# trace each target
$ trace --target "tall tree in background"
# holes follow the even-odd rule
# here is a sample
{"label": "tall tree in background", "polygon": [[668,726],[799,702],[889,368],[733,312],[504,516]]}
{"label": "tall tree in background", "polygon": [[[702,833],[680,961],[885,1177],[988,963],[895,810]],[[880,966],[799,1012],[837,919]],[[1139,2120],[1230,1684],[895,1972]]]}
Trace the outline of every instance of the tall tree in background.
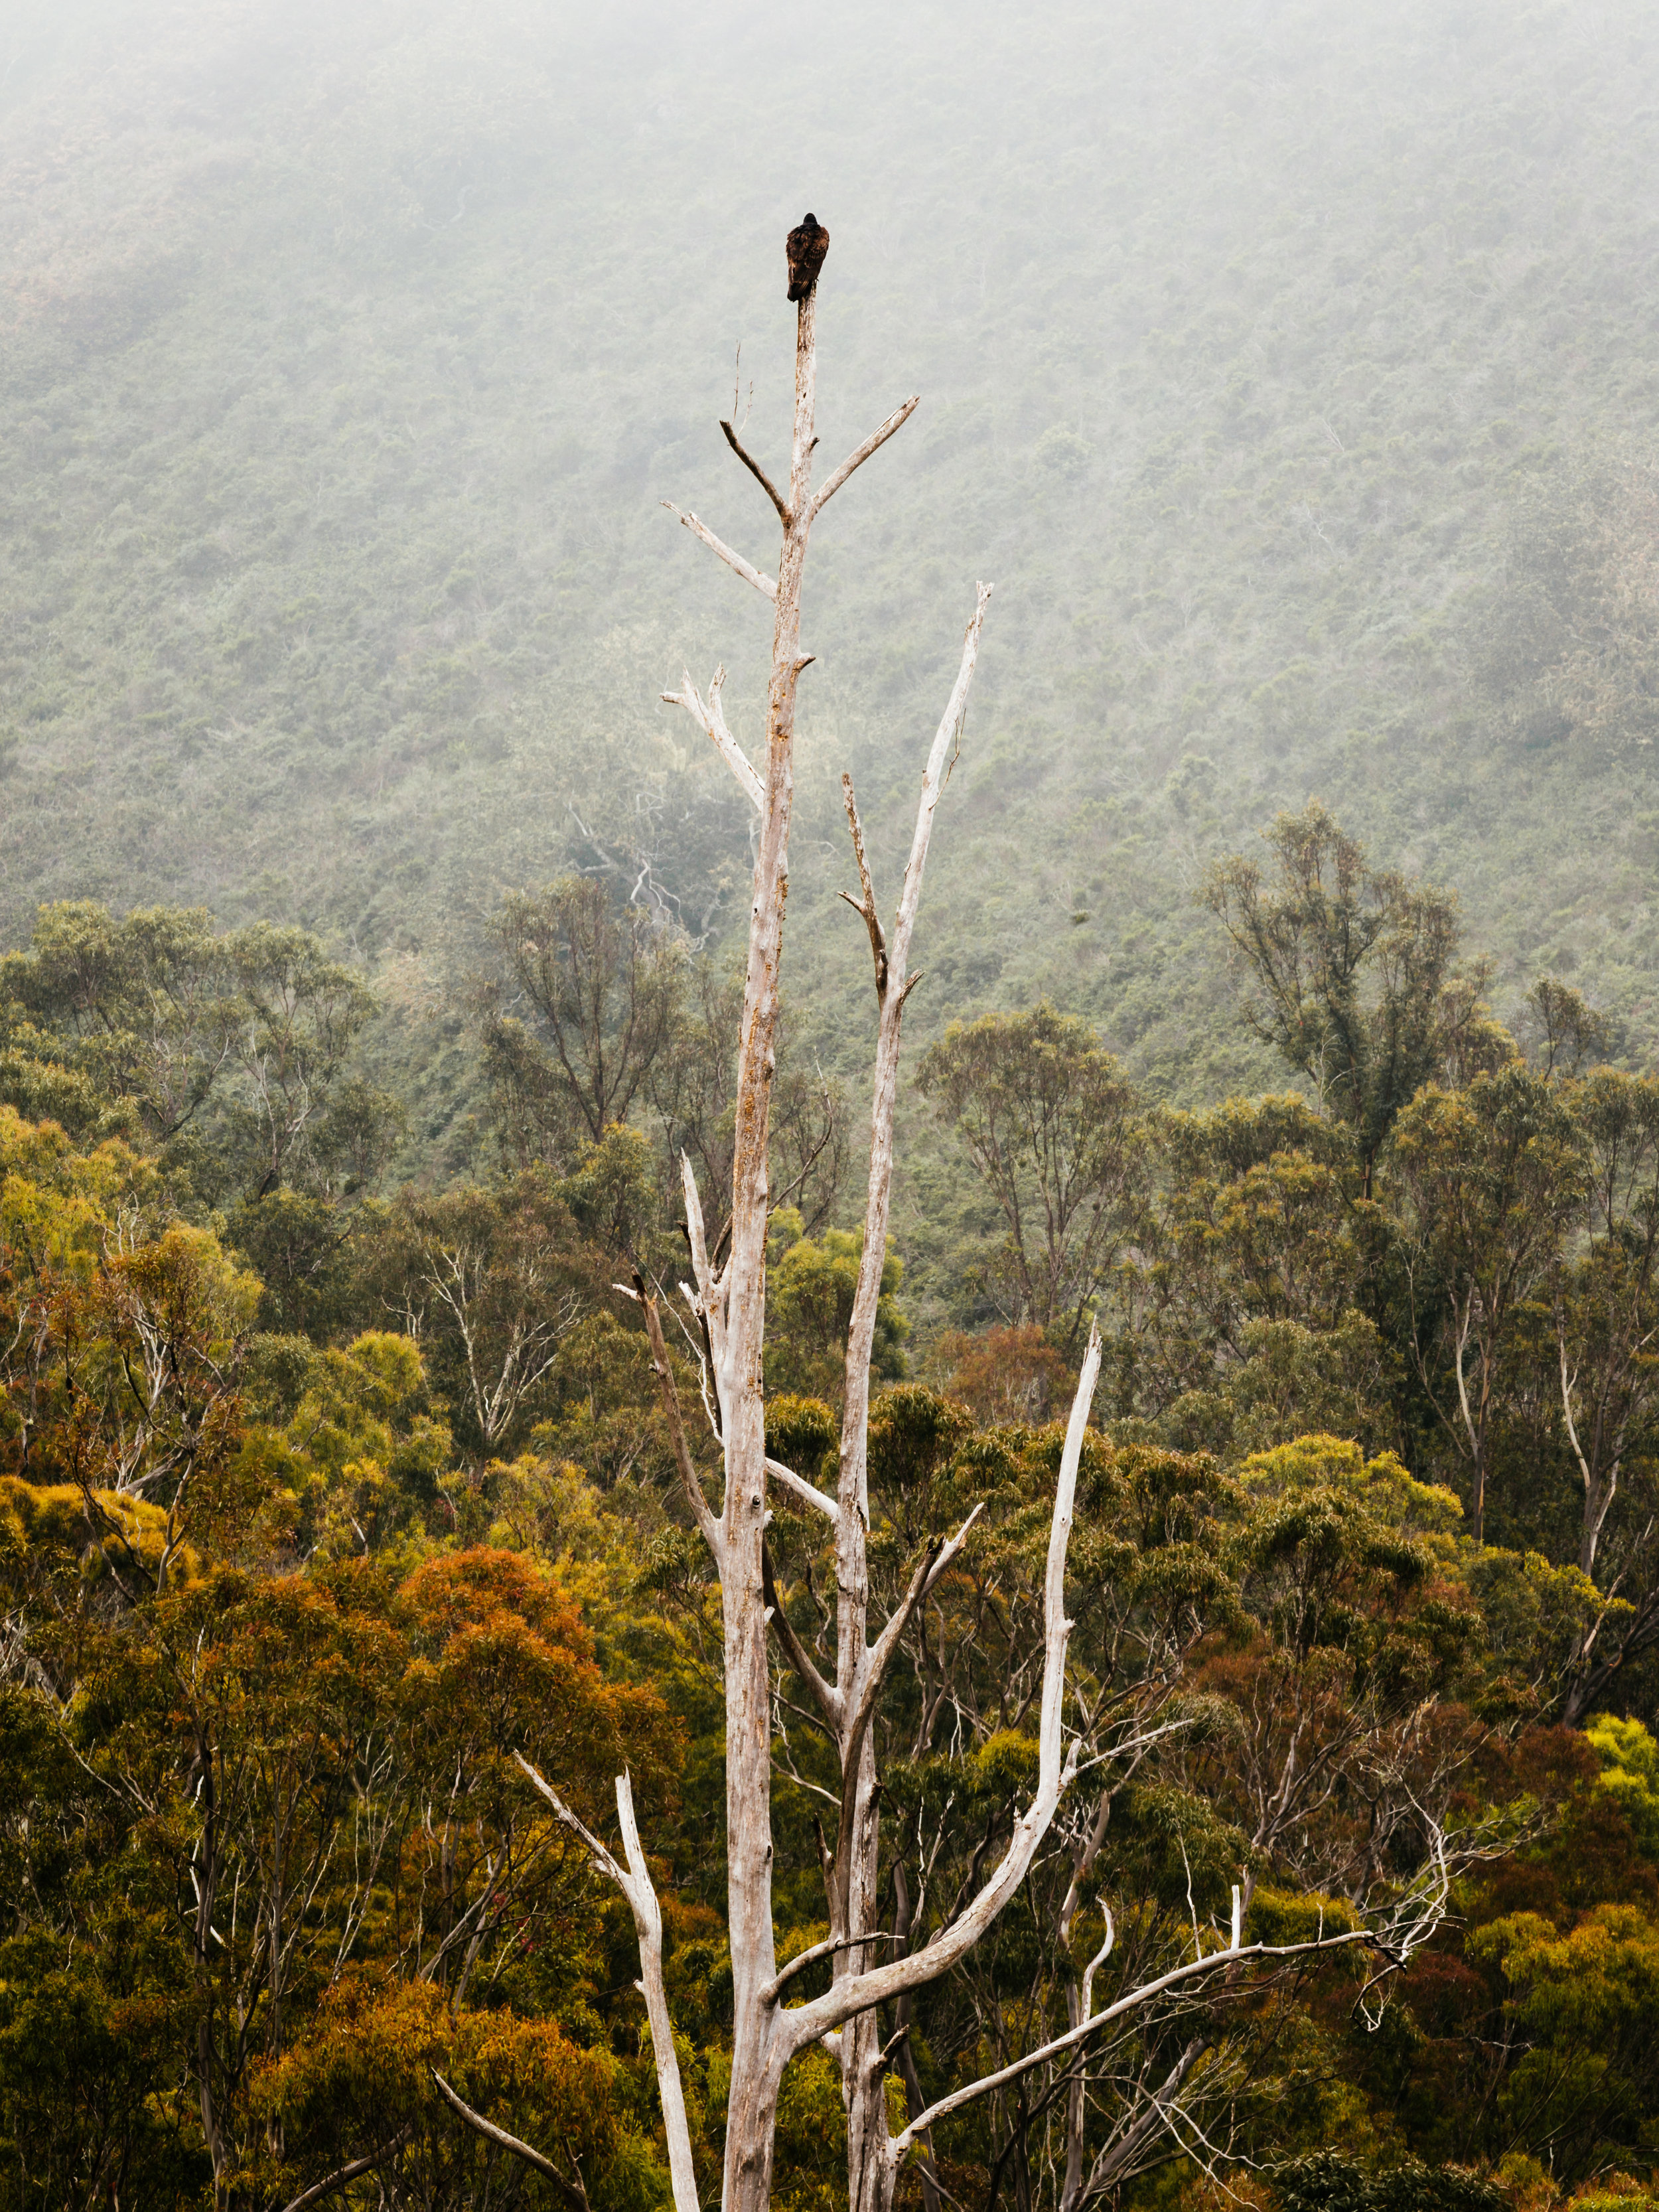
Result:
{"label": "tall tree in background", "polygon": [[1300,814],[1280,813],[1265,834],[1275,863],[1270,879],[1255,860],[1234,855],[1213,868],[1204,896],[1223,921],[1256,986],[1246,1015],[1256,1032],[1313,1083],[1327,1110],[1353,1130],[1364,1196],[1371,1195],[1376,1161],[1397,1117],[1421,1085],[1473,1050],[1478,1061],[1486,1031],[1478,994],[1484,972],[1459,977],[1455,966],[1461,928],[1452,896],[1395,872],[1371,870],[1362,849],[1315,800]]}
{"label": "tall tree in background", "polygon": [[1659,1438],[1659,1082],[1603,1068],[1573,1087],[1571,1104],[1589,1150],[1588,1172],[1583,1182],[1582,1246],[1559,1277],[1555,1310],[1564,1423],[1584,1491],[1578,1565],[1587,1575],[1594,1574],[1601,1534],[1632,1456],[1650,1455]]}
{"label": "tall tree in background", "polygon": [[506,982],[485,991],[485,1038],[489,1072],[523,1157],[564,1161],[580,1139],[598,1143],[611,1125],[625,1120],[657,1055],[672,1031],[678,1009],[683,941],[641,908],[618,908],[604,882],[592,876],[573,876],[507,898],[496,927]]}
{"label": "tall tree in background", "polygon": [[1443,1429],[1469,1469],[1471,1532],[1478,1546],[1485,1534],[1487,1480],[1505,1365],[1519,1310],[1550,1277],[1585,1188],[1586,1168],[1581,1135],[1558,1091],[1515,1061],[1455,1092],[1425,1085],[1400,1120],[1393,1156],[1407,1198],[1413,1354]]}
{"label": "tall tree in background", "polygon": [[0,1016],[13,1047],[0,1066],[0,1089],[25,1111],[44,1102],[72,1128],[108,1123],[189,1164],[205,1197],[255,1203],[299,1181],[325,1188],[376,1180],[396,1149],[403,1117],[394,1100],[345,1073],[354,1045],[374,1010],[374,998],[358,971],[331,956],[312,932],[263,922],[216,935],[204,909],[137,909],[118,921],[94,902],[67,902],[40,908],[30,948],[0,962]]}
{"label": "tall tree in background", "polygon": [[1087,1023],[1059,1013],[1045,1001],[1027,1015],[987,1015],[971,1024],[952,1024],[920,1065],[918,1085],[955,1131],[997,1201],[1006,1231],[1003,1270],[1015,1321],[1037,1324],[1073,1357],[1082,1344],[1090,1309],[1142,1212],[1146,1150],[1139,1137],[1136,1096]]}

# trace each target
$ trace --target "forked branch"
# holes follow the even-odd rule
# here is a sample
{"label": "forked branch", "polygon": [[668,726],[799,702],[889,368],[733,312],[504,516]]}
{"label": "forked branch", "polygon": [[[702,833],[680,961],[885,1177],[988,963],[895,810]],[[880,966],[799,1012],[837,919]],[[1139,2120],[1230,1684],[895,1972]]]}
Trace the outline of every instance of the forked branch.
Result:
{"label": "forked branch", "polygon": [[618,1816],[628,1866],[626,1870],[521,1753],[514,1752],[518,1765],[562,1822],[582,1841],[598,1869],[617,1884],[630,1906],[635,1926],[642,1972],[639,1987],[646,2001],[669,2152],[675,2212],[700,2212],[683,2087],[674,2046],[663,1971],[661,1915],[640,1840],[628,1772],[617,1776],[616,1788]]}
{"label": "forked branch", "polygon": [[877,1703],[903,1636],[915,1613],[962,1550],[983,1508],[982,1500],[974,1506],[957,1534],[943,1543],[934,1542],[916,1565],[903,1596],[878,1638],[866,1656],[858,1676],[858,1693],[848,1725],[841,1741],[840,1753],[843,1778],[835,1876],[842,1917],[846,1918],[857,1825],[855,1813],[860,1764],[865,1738],[873,1717]]}
{"label": "forked branch", "polygon": [[1065,1747],[1063,1722],[1066,1651],[1073,1624],[1065,1617],[1064,1599],[1066,1565],[1083,1443],[1101,1363],[1101,1341],[1097,1327],[1092,1327],[1068,1426],[1057,1481],[1045,1577],[1044,1618],[1045,1627],[1037,1788],[1030,1806],[1019,1820],[1000,1864],[973,1901],[921,1951],[835,1983],[828,1994],[781,2014],[779,2023],[792,2051],[799,2051],[860,2013],[935,1980],[975,1946],[1018,1889],[1075,1770],[1079,1745]]}
{"label": "forked branch", "polygon": [[933,2104],[891,2138],[888,2154],[896,2165],[917,2140],[943,2119],[987,2094],[992,2094],[1084,2043],[1111,2023],[1147,2006],[1160,1995],[1218,1970],[1231,1970],[1246,1960],[1284,1962],[1359,1944],[1376,1944],[1376,1933],[1363,1928],[1290,1945],[1273,1946],[1260,1942],[1239,1948],[1224,1948],[1189,1961],[1135,1989],[1056,2039],[1029,2052],[1007,2067],[976,2081]]}
{"label": "forked branch", "polygon": [[842,892],[839,896],[859,913],[866,924],[872,946],[878,1000],[884,1003],[888,981],[888,958],[884,933],[881,925],[850,773],[843,772],[842,779],[844,802],[860,883],[860,899],[855,902],[848,893]]}
{"label": "forked branch", "polygon": [[757,811],[763,811],[764,793],[758,775],[726,724],[720,696],[726,672],[723,666],[718,669],[711,683],[707,702],[700,696],[687,672],[683,672],[683,692],[660,694],[663,702],[684,708],[696,720],[738,781]]}

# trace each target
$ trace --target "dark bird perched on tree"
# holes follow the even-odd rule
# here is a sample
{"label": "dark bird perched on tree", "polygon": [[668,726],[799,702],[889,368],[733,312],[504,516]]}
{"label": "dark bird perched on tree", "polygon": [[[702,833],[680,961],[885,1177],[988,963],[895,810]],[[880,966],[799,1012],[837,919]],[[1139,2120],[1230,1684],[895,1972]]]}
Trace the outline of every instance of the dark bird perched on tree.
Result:
{"label": "dark bird perched on tree", "polygon": [[815,216],[809,210],[800,224],[789,232],[786,244],[789,274],[788,299],[792,301],[805,301],[815,285],[828,251],[830,234],[827,228],[818,223]]}

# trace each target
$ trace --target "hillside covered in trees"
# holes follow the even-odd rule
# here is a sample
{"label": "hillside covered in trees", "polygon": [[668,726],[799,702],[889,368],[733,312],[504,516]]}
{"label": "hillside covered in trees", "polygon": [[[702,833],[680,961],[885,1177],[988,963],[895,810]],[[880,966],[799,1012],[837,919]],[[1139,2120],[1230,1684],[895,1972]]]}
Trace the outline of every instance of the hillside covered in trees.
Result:
{"label": "hillside covered in trees", "polygon": [[[879,1953],[897,1972],[968,1918],[1036,1837],[1027,1873],[951,1965],[793,2058],[777,2097],[769,2202],[782,2212],[884,2212],[855,2154],[860,2095],[915,2138],[897,2203],[1122,2212],[1550,2212],[1659,2203],[1659,501],[1649,340],[1659,27],[1633,5],[1243,11],[76,4],[22,15],[0,46],[0,2208],[562,2205],[581,2212],[762,2201],[732,2196],[728,2100],[754,2002],[734,1870],[731,1554],[738,1445],[709,1285],[741,1261],[763,834],[696,717],[720,690],[738,737],[765,758],[769,617],[664,502],[755,554],[776,526],[716,420],[783,477],[798,323],[781,241],[804,191],[832,240],[817,308],[817,434],[830,457],[920,389],[915,415],[816,524],[802,628],[781,1008],[754,1274],[769,1488],[749,1595],[764,1674],[774,1980],[786,2023]],[[890,903],[976,576],[994,579],[912,947],[841,902],[865,877],[842,816],[848,770]],[[907,1023],[890,1232],[863,1242],[890,951]],[[612,1844],[659,1899],[672,2094]],[[886,1671],[851,1729],[844,1655],[854,1583]]]}

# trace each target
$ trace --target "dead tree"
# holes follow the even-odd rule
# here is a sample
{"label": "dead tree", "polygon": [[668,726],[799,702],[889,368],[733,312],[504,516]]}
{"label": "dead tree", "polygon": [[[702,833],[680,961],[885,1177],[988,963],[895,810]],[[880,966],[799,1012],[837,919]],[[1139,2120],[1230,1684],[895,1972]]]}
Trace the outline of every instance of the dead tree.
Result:
{"label": "dead tree", "polygon": [[[1066,1728],[1066,1564],[1078,1469],[1101,1357],[1098,1333],[1091,1332],[1057,1480],[1044,1578],[1038,1782],[999,1863],[961,1910],[916,1951],[886,1958],[877,1923],[879,1839],[872,1723],[884,1681],[917,1611],[966,1541],[974,1517],[920,1559],[893,1615],[871,1637],[866,1451],[872,1357],[889,1217],[902,1016],[913,982],[907,964],[936,807],[963,729],[990,586],[980,585],[954,685],[924,771],[910,853],[891,933],[883,927],[850,778],[842,777],[861,916],[872,946],[878,1019],[862,1260],[848,1334],[837,1491],[833,1498],[766,1455],[763,1380],[769,1114],[776,1046],[798,684],[811,657],[799,653],[802,581],[812,524],[834,495],[905,423],[919,400],[908,398],[813,490],[816,283],[799,302],[793,447],[787,490],[779,489],[726,420],[721,432],[775,508],[783,535],[775,581],[690,514],[673,510],[695,535],[775,607],[764,768],[753,765],[726,721],[720,671],[702,696],[690,679],[664,698],[694,716],[759,813],[739,1054],[729,1240],[711,1251],[690,1161],[683,1176],[693,1283],[682,1286],[705,1345],[725,1485],[718,1510],[705,1494],[690,1452],[655,1302],[639,1286],[682,1486],[712,1555],[722,1592],[729,1929],[734,2011],[722,2197],[725,2212],[767,2212],[780,2086],[790,2061],[818,2043],[839,2054],[848,2123],[849,2199],[854,2212],[888,2212],[903,2161],[933,2123],[1008,2078],[1005,2074],[957,2092],[894,2136],[887,2126],[879,2011],[945,1973],[975,1946],[1021,1887],[1078,1768],[1083,1738]],[[838,1832],[824,1859],[830,1935],[779,1970],[772,1917],[772,1638],[775,1637],[838,1750],[842,1783]],[[526,1769],[557,1813],[584,1836],[599,1869],[620,1884],[635,1916],[678,2212],[697,2212],[689,2130],[667,2023],[658,1912],[623,1778],[618,1802],[629,1869],[579,1824],[542,1778]],[[835,1679],[820,1673],[774,1598],[767,1545],[769,1486],[832,1523],[838,1583]],[[1166,1991],[1285,1954],[1243,1944],[1237,1913],[1231,1935],[1141,1991],[1130,1992],[1011,2070],[1048,2065]],[[804,1971],[830,1960],[830,1990],[801,2003],[788,2002]],[[1364,1930],[1339,1941],[1376,1942]]]}

